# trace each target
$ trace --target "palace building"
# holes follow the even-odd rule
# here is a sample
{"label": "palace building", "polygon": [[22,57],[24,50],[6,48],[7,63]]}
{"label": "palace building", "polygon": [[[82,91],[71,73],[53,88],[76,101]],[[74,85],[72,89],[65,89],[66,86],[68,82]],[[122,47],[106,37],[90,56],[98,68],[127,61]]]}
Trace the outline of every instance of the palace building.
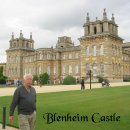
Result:
{"label": "palace building", "polygon": [[79,38],[80,44],[81,45],[75,46],[70,37],[66,36],[58,37],[56,47],[46,48],[42,48],[34,49],[34,41],[31,33],[29,39],[23,37],[22,31],[21,30],[19,38],[14,38],[14,34],[12,32],[12,37],[10,41],[10,45],[8,50],[6,50],[7,56],[7,62],[4,66],[5,74],[10,80],[22,79],[23,75],[27,73],[31,73],[33,75],[38,75],[42,74],[46,72],[50,75],[50,80],[54,83],[60,83],[66,76],[71,75],[77,79],[88,76],[89,71],[92,70],[92,77],[94,81],[98,75],[106,78],[111,81],[123,81],[123,77],[130,76],[130,43],[123,43],[123,39],[118,35],[118,26],[115,21],[113,13],[111,19],[108,19],[106,12],[104,8],[103,17],[100,21],[97,17],[95,21],[91,21],[88,12],[87,15],[86,20],[83,26],[84,30],[84,35]]}

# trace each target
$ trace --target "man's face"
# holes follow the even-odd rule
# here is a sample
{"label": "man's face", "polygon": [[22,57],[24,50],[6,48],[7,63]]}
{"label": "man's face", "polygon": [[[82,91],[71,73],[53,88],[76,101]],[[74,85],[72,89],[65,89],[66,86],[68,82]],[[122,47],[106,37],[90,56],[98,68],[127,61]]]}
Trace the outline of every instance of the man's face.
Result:
{"label": "man's face", "polygon": [[29,76],[25,78],[27,79],[24,80],[25,85],[29,87],[31,87],[32,83],[32,78],[33,77]]}

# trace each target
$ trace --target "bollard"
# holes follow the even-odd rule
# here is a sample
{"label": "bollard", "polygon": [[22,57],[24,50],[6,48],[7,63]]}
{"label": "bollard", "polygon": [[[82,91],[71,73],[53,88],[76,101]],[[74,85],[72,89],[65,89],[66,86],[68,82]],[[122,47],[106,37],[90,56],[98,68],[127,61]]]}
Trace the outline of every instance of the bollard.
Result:
{"label": "bollard", "polygon": [[6,125],[6,107],[3,107],[3,117],[2,124],[2,128],[5,129]]}
{"label": "bollard", "polygon": [[91,81],[92,73],[90,69],[90,71],[90,90],[91,88]]}

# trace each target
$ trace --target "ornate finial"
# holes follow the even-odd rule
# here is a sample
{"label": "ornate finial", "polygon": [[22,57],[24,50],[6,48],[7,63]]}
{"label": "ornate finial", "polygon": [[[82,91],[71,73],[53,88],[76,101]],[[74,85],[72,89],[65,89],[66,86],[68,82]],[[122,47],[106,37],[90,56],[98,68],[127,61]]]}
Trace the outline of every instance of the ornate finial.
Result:
{"label": "ornate finial", "polygon": [[112,17],[111,19],[114,23],[115,21],[114,14],[112,14]]}
{"label": "ornate finial", "polygon": [[87,13],[86,22],[90,22],[89,13]]}
{"label": "ornate finial", "polygon": [[98,17],[96,17],[96,22],[98,19]]}
{"label": "ornate finial", "polygon": [[32,32],[30,32],[30,38],[32,41]]}
{"label": "ornate finial", "polygon": [[103,16],[103,20],[107,20],[107,15],[105,7],[104,9]]}
{"label": "ornate finial", "polygon": [[12,39],[14,39],[14,33],[12,31]]}

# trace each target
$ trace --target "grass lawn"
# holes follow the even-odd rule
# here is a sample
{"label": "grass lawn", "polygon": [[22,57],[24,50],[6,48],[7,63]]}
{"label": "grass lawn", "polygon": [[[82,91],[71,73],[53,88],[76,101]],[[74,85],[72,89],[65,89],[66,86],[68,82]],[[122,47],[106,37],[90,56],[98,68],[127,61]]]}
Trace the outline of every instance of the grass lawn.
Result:
{"label": "grass lawn", "polygon": [[[121,87],[116,87],[110,88],[96,89],[81,91],[77,91],[57,92],[51,93],[37,94],[37,115],[36,130],[130,130],[130,87],[128,86],[125,86]],[[51,124],[47,124],[47,116],[45,116],[45,120],[42,115],[46,113],[53,113],[51,114],[57,113],[56,116],[64,116],[68,114],[69,112],[72,117],[73,117],[79,114],[79,116],[84,116],[88,117],[86,121],[82,120],[78,121],[76,119],[78,118],[72,118],[76,121],[62,121],[61,122],[60,117],[58,117],[59,121],[55,121]],[[2,106],[6,106],[7,108],[7,116],[8,118],[9,105],[12,99],[13,98],[9,96],[7,97],[0,97],[0,123],[2,119]],[[98,123],[95,123],[92,120],[92,115],[95,113],[99,113],[100,115],[95,114],[94,119],[97,122],[101,119],[104,120],[104,116],[107,118],[106,121],[102,121]],[[17,116],[17,112],[15,112],[15,117],[14,126],[18,127]],[[119,121],[114,121],[116,117],[112,118],[114,117],[110,116],[114,114],[114,112],[116,116],[120,116],[120,117]],[[107,121],[110,120],[111,120],[111,117],[113,121]],[[7,118],[7,124],[9,123]],[[51,122],[51,117],[50,120]]]}

